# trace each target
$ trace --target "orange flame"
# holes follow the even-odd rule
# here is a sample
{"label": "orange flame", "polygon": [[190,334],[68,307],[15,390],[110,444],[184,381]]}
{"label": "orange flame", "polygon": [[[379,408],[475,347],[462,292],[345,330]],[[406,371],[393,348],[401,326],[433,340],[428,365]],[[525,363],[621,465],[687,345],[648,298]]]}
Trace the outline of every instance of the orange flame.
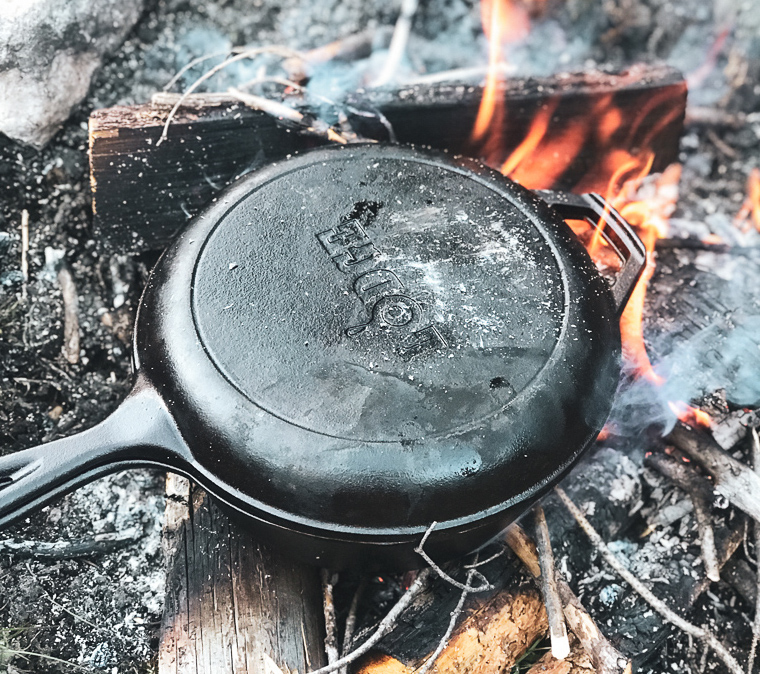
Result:
{"label": "orange flame", "polygon": [[712,420],[709,414],[698,408],[692,406],[682,401],[675,401],[667,403],[671,410],[681,422],[693,427],[697,427],[710,428],[712,424]]}
{"label": "orange flame", "polygon": [[489,42],[489,64],[486,82],[477,116],[471,136],[472,142],[477,143],[484,139],[491,128],[502,129],[505,115],[503,98],[498,95],[501,82],[501,68],[504,64],[503,47],[504,43],[514,43],[524,38],[529,30],[530,22],[527,10],[516,0],[481,0],[481,17],[484,32]]}
{"label": "orange flame", "polygon": [[[489,40],[489,72],[471,139],[477,146],[477,153],[492,166],[498,166],[503,174],[531,189],[553,188],[569,175],[578,173],[575,190],[579,192],[603,191],[610,208],[615,208],[637,231],[647,250],[646,266],[622,315],[620,323],[623,352],[634,374],[659,386],[665,380],[654,371],[647,353],[643,333],[643,318],[647,288],[655,269],[655,247],[657,239],[667,235],[670,217],[676,206],[681,167],[675,163],[658,176],[649,175],[655,163],[655,139],[682,114],[680,93],[666,87],[653,93],[633,114],[617,105],[615,93],[600,96],[591,109],[568,119],[568,115],[556,115],[561,97],[550,98],[532,115],[527,134],[515,146],[505,132],[506,113],[503,96],[499,96],[500,74],[503,70],[503,47],[506,42],[521,39],[530,26],[523,0],[483,0],[483,26]],[[574,221],[569,223],[600,267],[613,267],[620,262],[599,227],[589,231],[589,223]],[[750,176],[749,198],[740,215],[745,220],[751,214],[760,231],[760,169]],[[671,404],[673,409],[702,425],[709,424],[709,416],[681,402]],[[584,165],[585,155],[599,158],[594,167]],[[611,431],[607,427],[601,437]]]}
{"label": "orange flame", "polygon": [[736,224],[742,227],[743,231],[748,231],[752,224],[760,232],[760,169],[754,168],[749,175],[747,183],[747,196],[742,207],[735,220]]}

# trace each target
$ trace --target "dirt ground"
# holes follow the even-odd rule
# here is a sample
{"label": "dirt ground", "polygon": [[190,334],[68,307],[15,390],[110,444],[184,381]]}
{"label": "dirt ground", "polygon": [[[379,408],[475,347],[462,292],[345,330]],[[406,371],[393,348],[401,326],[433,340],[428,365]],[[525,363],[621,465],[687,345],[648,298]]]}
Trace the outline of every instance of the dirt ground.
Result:
{"label": "dirt ground", "polygon": [[[46,148],[40,152],[0,137],[0,453],[5,454],[76,433],[105,418],[129,392],[131,373],[129,331],[139,296],[157,252],[148,250],[134,257],[107,253],[92,235],[86,123],[91,109],[113,105],[145,102],[194,56],[240,44],[284,44],[296,48],[314,47],[365,28],[392,24],[397,14],[395,3],[363,3],[358,0],[312,2],[305,0],[152,0],[126,42],[96,75],[88,98]],[[2,533],[2,538],[37,541],[79,540],[103,533],[127,534],[132,539],[117,550],[91,557],[53,560],[0,553],[0,672],[70,672],[76,667],[119,674],[153,672],[163,597],[164,572],[160,536],[163,508],[163,475],[135,470],[102,479],[59,500]],[[530,37],[509,56],[520,75],[537,75],[604,64],[619,66],[639,60],[664,59],[690,73],[705,63],[723,27],[731,27],[728,40],[690,97],[690,103],[733,111],[756,112],[760,98],[760,10],[749,3],[645,0],[555,0],[535,23]],[[733,130],[689,126],[682,142],[683,179],[677,220],[685,235],[703,230],[722,233],[742,204],[748,172],[760,163],[760,124]],[[461,0],[428,0],[420,5],[404,69],[421,73],[484,62],[486,53],[477,3]],[[744,650],[753,609],[722,582],[699,603],[697,621],[709,621],[717,633],[734,632],[737,648]],[[58,271],[65,264],[77,283],[81,345],[79,363],[71,364],[63,356],[63,307]],[[677,637],[650,664],[651,671],[697,671],[695,652],[685,637]],[[20,212],[27,209],[30,217],[29,281],[21,281]],[[665,353],[673,348],[660,339],[667,330],[650,318],[651,337]],[[692,530],[683,527],[672,535],[691,541]],[[707,671],[721,671],[717,664],[708,660]]]}

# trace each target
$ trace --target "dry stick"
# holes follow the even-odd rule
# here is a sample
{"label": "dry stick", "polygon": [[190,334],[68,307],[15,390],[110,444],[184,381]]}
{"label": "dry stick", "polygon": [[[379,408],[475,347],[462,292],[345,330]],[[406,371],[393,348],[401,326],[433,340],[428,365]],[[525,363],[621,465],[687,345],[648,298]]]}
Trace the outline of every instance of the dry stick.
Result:
{"label": "dry stick", "polygon": [[[631,674],[632,664],[607,640],[563,578],[557,577],[557,587],[563,606],[566,621],[570,629],[576,636],[592,662],[596,674]],[[531,574],[538,579],[541,575],[539,557],[534,543],[518,524],[513,524],[506,531],[505,538],[508,545],[521,560]]]}
{"label": "dry stick", "polygon": [[325,123],[317,120],[310,126],[305,120],[305,116],[298,111],[282,103],[260,96],[243,92],[235,88],[231,88],[227,91],[237,99],[248,107],[267,113],[279,119],[284,119],[302,126],[304,131],[340,144],[346,144],[350,141]]}
{"label": "dry stick", "polygon": [[355,650],[331,664],[309,673],[310,674],[329,674],[350,664],[371,650],[392,628],[401,614],[426,587],[432,574],[432,570],[428,568],[423,570],[381,622],[371,637]]}
{"label": "dry stick", "polygon": [[250,59],[265,53],[270,53],[278,55],[284,58],[301,58],[300,53],[284,47],[274,46],[251,49],[243,51],[215,66],[198,78],[180,97],[171,110],[165,122],[161,135],[156,144],[157,147],[166,139],[169,127],[176,113],[183,103],[186,97],[192,93],[196,88],[222,70],[233,63],[246,59]]}
{"label": "dry stick", "polygon": [[434,520],[426,531],[419,545],[414,549],[428,564],[443,580],[463,591],[470,593],[477,593],[495,589],[483,575],[476,571],[475,574],[481,582],[480,586],[473,587],[468,584],[461,583],[443,571],[427,553],[424,549],[425,544],[438,523]]}
{"label": "dry stick", "polygon": [[325,651],[329,664],[333,664],[340,658],[337,643],[337,630],[333,592],[333,588],[336,577],[328,569],[321,568],[321,576],[323,596],[323,605],[325,621],[325,627],[326,635],[324,640],[325,646]]}
{"label": "dry stick", "polygon": [[194,67],[211,59],[222,57],[229,57],[230,54],[236,54],[241,52],[240,47],[226,50],[204,55],[196,58],[192,60],[180,69],[164,87],[163,90],[165,92],[169,91],[180,78],[188,71]]}
{"label": "dry stick", "polygon": [[[434,652],[430,655],[422,666],[414,672],[416,674],[426,674],[432,667],[449,642],[457,621],[462,612],[465,600],[470,593],[469,589],[463,589],[458,602],[455,608],[450,615],[450,620],[447,629]],[[471,568],[468,572],[465,584],[466,588],[471,586],[471,582],[478,572]]]}
{"label": "dry stick", "polygon": [[129,545],[138,540],[142,534],[141,530],[134,528],[118,533],[110,533],[98,534],[91,538],[73,541],[67,541],[49,542],[11,539],[0,540],[0,554],[9,554],[19,558],[25,558],[59,560],[87,557],[104,554]]}
{"label": "dry stick", "polygon": [[711,647],[733,674],[745,674],[735,659],[717,638],[708,631],[685,620],[668,607],[662,600],[657,597],[619,561],[615,554],[611,552],[601,537],[581,511],[560,487],[555,487],[555,491],[560,499],[576,520],[581,528],[609,566],[631,586],[650,606],[666,620],[680,629],[687,634],[702,640],[705,644]]}
{"label": "dry stick", "polygon": [[357,620],[359,603],[368,583],[368,576],[363,576],[352,598],[345,624],[342,648],[342,655],[346,655],[349,651],[352,645]]}
{"label": "dry stick", "polygon": [[28,267],[29,233],[29,213],[25,208],[21,214],[21,270],[23,286],[22,287],[22,297],[25,301],[27,297]]}
{"label": "dry stick", "polygon": [[720,569],[713,531],[711,509],[713,498],[713,489],[709,481],[695,472],[692,466],[660,453],[654,453],[646,459],[646,463],[653,467],[689,496],[692,502],[701,542],[701,550],[707,578],[712,581],[718,581],[720,577]]}
{"label": "dry stick", "polygon": [[[749,656],[747,674],[752,674],[758,642],[760,639],[760,520],[755,520],[755,550],[758,561],[756,572],[757,574],[757,584],[755,612],[753,624],[753,634]],[[756,473],[760,473],[760,439],[756,428],[751,428],[753,469]]]}
{"label": "dry stick", "polygon": [[396,22],[387,57],[382,70],[376,79],[372,82],[371,86],[378,87],[389,83],[396,72],[406,50],[413,20],[418,8],[418,0],[402,0],[401,12]]}
{"label": "dry stick", "polygon": [[80,340],[78,310],[78,297],[76,285],[72,275],[66,264],[60,266],[57,277],[61,289],[64,311],[64,328],[62,352],[67,361],[72,364],[79,363],[80,347]]}
{"label": "dry stick", "polygon": [[552,654],[557,660],[563,660],[570,654],[570,646],[560,598],[558,592],[555,574],[555,566],[549,531],[544,511],[539,502],[534,507],[534,512],[537,548],[541,572],[540,577],[550,631]]}
{"label": "dry stick", "polygon": [[702,465],[715,479],[715,490],[727,498],[732,504],[746,513],[756,521],[760,520],[760,476],[747,466],[727,454],[712,437],[701,431],[693,430],[679,422],[671,432],[667,439]]}

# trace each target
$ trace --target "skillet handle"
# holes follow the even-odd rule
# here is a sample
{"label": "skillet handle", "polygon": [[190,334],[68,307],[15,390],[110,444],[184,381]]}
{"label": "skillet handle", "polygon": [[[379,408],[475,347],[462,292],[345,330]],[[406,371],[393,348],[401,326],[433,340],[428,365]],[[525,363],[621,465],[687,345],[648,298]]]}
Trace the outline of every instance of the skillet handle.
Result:
{"label": "skillet handle", "polygon": [[84,483],[106,474],[127,468],[141,466],[166,468],[181,467],[188,457],[188,450],[169,413],[154,390],[139,380],[126,399],[108,418],[89,430],[36,447],[0,457],[0,529],[26,516],[32,511]]}
{"label": "skillet handle", "polygon": [[603,234],[616,249],[623,261],[622,265],[611,288],[617,313],[621,314],[646,264],[646,250],[644,244],[630,225],[601,195],[594,193],[578,195],[570,193],[547,191],[540,191],[539,195],[565,219],[585,220],[596,227],[601,227]]}

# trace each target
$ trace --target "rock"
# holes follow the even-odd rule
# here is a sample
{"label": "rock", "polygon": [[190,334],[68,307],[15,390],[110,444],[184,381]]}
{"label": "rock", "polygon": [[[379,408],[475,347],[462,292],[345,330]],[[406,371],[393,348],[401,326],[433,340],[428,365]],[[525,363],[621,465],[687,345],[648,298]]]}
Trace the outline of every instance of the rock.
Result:
{"label": "rock", "polygon": [[48,142],[75,107],[87,94],[92,76],[106,54],[117,48],[141,14],[144,0],[6,0],[0,4],[0,131],[13,139],[41,148]]}

